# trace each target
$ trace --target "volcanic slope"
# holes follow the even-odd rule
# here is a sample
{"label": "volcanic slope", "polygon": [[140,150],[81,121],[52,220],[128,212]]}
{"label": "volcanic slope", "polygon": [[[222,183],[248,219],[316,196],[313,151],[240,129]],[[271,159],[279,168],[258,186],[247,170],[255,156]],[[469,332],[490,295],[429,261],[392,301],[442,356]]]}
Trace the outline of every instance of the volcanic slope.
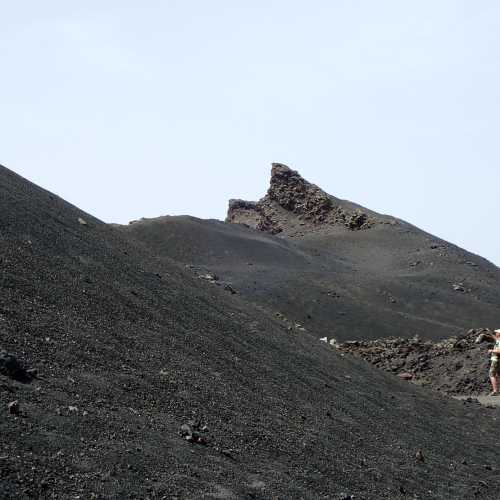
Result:
{"label": "volcanic slope", "polygon": [[373,212],[355,204],[334,198],[305,180],[296,172],[281,164],[273,164],[269,192],[258,202],[231,200],[226,223],[189,217],[163,217],[137,221],[121,229],[132,239],[143,244],[160,258],[171,258],[188,266],[199,276],[212,275],[214,284],[228,285],[244,298],[277,315],[293,328],[297,323],[319,337],[334,337],[342,341],[354,339],[373,339],[390,336],[420,337],[436,340],[451,336],[471,328],[495,325],[500,313],[500,269],[488,261],[437,238],[401,220]]}
{"label": "volcanic slope", "polygon": [[0,475],[0,499],[42,498],[289,499],[349,498],[364,499],[426,499],[497,498],[500,482],[496,436],[499,416],[494,410],[481,409],[439,397],[378,370],[363,361],[344,356],[305,332],[288,331],[284,324],[219,287],[199,279],[173,261],[158,259],[142,247],[124,239],[119,229],[109,226],[0,166],[0,219],[1,277],[0,330],[1,347],[28,369],[37,369],[18,381],[4,352],[0,356]]}

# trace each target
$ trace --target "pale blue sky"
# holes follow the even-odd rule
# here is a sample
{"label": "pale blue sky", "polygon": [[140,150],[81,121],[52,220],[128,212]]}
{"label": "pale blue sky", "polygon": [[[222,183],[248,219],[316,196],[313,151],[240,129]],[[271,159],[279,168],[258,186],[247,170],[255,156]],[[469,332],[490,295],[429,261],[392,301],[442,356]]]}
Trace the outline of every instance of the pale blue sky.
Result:
{"label": "pale blue sky", "polygon": [[500,5],[498,1],[281,0],[75,1],[26,1],[2,2],[0,43],[1,81],[0,163],[106,221],[124,223],[132,219],[167,214],[189,214],[205,218],[224,218],[228,198],[257,199],[266,192],[271,161],[286,163],[332,194],[401,218],[500,264],[500,231],[499,227]]}

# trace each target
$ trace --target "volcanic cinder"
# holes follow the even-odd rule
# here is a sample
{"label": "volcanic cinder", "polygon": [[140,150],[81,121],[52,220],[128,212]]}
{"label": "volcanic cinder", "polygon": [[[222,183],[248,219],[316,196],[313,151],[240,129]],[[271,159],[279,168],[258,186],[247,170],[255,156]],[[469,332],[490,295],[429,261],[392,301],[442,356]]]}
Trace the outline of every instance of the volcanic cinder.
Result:
{"label": "volcanic cinder", "polygon": [[497,498],[500,485],[497,462],[497,411],[450,399],[407,382],[318,340],[324,334],[342,339],[368,339],[393,333],[436,338],[474,324],[490,324],[498,313],[498,267],[400,221],[333,198],[282,165],[274,165],[270,193],[258,203],[232,202],[226,223],[177,216],[141,221],[126,227],[108,225],[0,166],[0,238],[1,258],[0,349],[0,432],[2,436],[0,498],[171,499],[440,499]]}

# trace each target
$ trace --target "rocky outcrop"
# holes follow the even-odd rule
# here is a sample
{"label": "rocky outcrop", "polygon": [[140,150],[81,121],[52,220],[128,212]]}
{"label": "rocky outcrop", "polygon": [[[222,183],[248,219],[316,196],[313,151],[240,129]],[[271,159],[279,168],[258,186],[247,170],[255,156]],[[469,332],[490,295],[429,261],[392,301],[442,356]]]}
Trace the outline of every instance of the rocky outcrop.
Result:
{"label": "rocky outcrop", "polygon": [[230,200],[226,222],[243,224],[256,229],[276,234],[282,232],[295,234],[323,226],[330,225],[339,225],[351,230],[369,229],[376,221],[360,210],[350,209],[315,185],[308,182],[296,171],[283,164],[273,162],[272,166],[270,186],[265,197],[257,202],[250,202],[242,200]]}
{"label": "rocky outcrop", "polygon": [[259,202],[254,202],[237,199],[233,199],[229,201],[229,207],[226,222],[242,224],[252,228],[273,234],[277,234],[283,230],[267,215],[266,216],[265,207]]}
{"label": "rocky outcrop", "polygon": [[282,164],[272,164],[270,187],[267,194],[267,201],[275,202],[283,208],[312,222],[317,223],[324,222],[328,217],[334,208],[331,199],[326,193],[316,186],[311,184],[302,178],[297,172]]}
{"label": "rocky outcrop", "polygon": [[257,202],[246,201],[239,199],[231,199],[229,202],[228,214],[227,215],[226,222],[235,223],[240,223],[256,229],[262,217],[262,213]]}

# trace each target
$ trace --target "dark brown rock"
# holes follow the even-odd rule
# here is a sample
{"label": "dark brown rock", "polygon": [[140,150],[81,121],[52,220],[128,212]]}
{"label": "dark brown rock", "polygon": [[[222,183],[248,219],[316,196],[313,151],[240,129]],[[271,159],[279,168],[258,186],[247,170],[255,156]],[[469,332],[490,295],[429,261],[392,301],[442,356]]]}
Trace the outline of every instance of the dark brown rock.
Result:
{"label": "dark brown rock", "polygon": [[[280,163],[272,163],[270,186],[266,196],[256,203],[242,200],[230,200],[226,222],[243,224],[249,227],[273,234],[285,233],[291,236],[302,236],[312,229],[322,225],[340,225],[352,230],[368,229],[377,221],[360,210],[349,208],[313,184],[301,177],[299,173]],[[300,227],[301,231],[296,230]]]}
{"label": "dark brown rock", "polygon": [[8,403],[7,408],[8,408],[8,412],[13,415],[19,415],[20,411],[20,406],[18,400]]}

